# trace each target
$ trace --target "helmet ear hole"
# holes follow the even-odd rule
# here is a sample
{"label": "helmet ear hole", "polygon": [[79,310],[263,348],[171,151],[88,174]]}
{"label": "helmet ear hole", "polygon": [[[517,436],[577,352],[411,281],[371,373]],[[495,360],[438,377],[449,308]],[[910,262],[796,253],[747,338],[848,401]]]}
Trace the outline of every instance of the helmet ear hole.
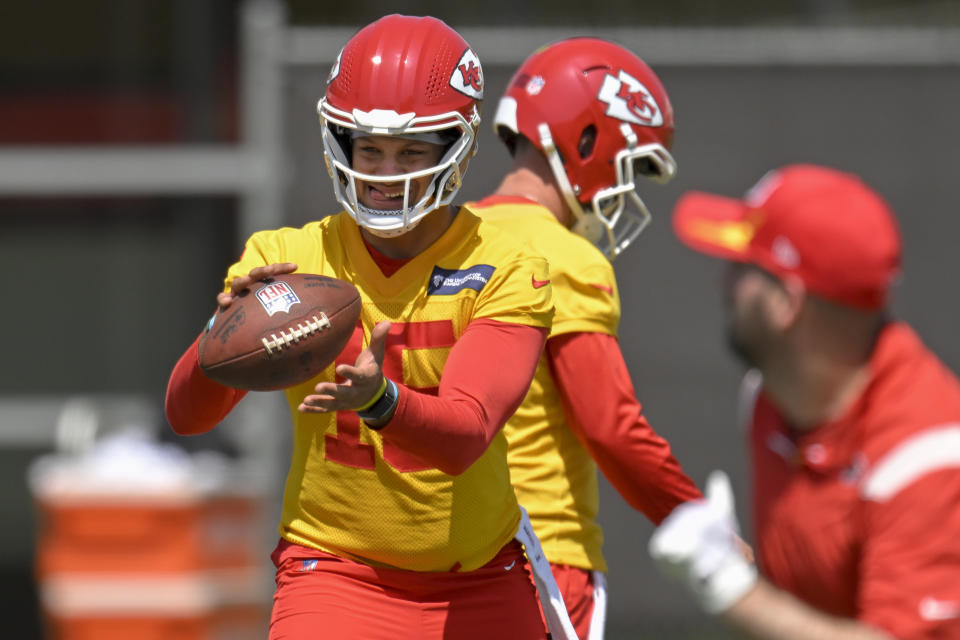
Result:
{"label": "helmet ear hole", "polygon": [[507,148],[509,153],[512,157],[516,155],[517,145],[518,147],[518,141],[521,137],[506,127],[502,126],[498,126],[496,130],[499,139],[504,143]]}
{"label": "helmet ear hole", "polygon": [[577,147],[578,153],[581,160],[585,160],[591,156],[595,147],[597,139],[597,129],[595,125],[591,124],[584,128],[579,139]]}

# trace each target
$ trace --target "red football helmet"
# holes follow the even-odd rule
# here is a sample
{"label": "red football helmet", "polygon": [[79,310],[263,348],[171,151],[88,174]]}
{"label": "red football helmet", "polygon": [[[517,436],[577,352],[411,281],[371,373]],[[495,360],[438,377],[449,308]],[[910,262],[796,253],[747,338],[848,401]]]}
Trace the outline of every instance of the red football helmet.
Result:
{"label": "red football helmet", "polygon": [[612,260],[638,236],[651,217],[636,190],[635,175],[639,173],[660,182],[667,182],[676,173],[676,164],[670,152],[674,127],[673,110],[665,90],[657,76],[640,58],[621,46],[602,39],[582,37],[560,41],[537,50],[517,70],[499,104],[494,123],[495,131],[512,151],[517,135],[522,135],[543,152],[568,205],[576,219],[572,229],[597,245]]}
{"label": "red football helmet", "polygon": [[[388,15],[363,28],[342,49],[328,77],[326,91],[317,108],[323,130],[324,153],[337,198],[357,223],[378,235],[386,237],[399,235],[413,228],[427,213],[450,202],[459,189],[470,158],[476,153],[476,134],[479,123],[479,104],[483,96],[483,75],[479,60],[467,43],[458,33],[437,18]],[[437,165],[426,170],[390,176],[365,175],[351,168],[351,139],[358,134],[408,136],[446,146],[445,154]],[[403,209],[385,211],[366,208],[357,199],[356,182],[358,178],[365,181],[405,183]],[[416,203],[409,202],[411,180],[426,175],[435,175],[426,194]]]}

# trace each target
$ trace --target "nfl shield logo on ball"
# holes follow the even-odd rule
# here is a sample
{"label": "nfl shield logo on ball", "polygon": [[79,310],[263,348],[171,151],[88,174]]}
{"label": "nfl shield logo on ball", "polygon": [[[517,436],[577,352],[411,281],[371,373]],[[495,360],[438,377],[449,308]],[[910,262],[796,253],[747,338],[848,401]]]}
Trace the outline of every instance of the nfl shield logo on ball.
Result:
{"label": "nfl shield logo on ball", "polygon": [[274,281],[267,284],[256,292],[256,296],[270,317],[278,312],[288,312],[293,305],[299,303],[300,299],[297,295],[287,283],[280,281]]}

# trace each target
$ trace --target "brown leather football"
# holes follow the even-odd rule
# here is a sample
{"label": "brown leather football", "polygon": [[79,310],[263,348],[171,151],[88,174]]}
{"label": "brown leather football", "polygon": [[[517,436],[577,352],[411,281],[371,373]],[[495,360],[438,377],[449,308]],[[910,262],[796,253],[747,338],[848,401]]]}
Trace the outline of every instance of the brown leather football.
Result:
{"label": "brown leather football", "polygon": [[352,334],[360,316],[361,302],[358,290],[349,282],[321,275],[295,273],[280,275],[254,284],[225,308],[219,309],[211,319],[199,343],[199,364],[208,377],[226,386],[240,389],[264,391],[287,388],[306,381],[326,369],[344,349]]}

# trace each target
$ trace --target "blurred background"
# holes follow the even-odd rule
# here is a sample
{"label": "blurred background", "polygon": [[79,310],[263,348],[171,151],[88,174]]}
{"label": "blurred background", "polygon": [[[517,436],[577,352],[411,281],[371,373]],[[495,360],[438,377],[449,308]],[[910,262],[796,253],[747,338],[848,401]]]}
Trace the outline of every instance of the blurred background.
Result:
{"label": "blurred background", "polygon": [[[540,44],[573,35],[606,36],[634,50],[659,72],[675,108],[678,176],[669,186],[643,185],[643,195],[655,222],[615,264],[624,302],[621,343],[648,417],[698,484],[714,468],[726,468],[734,479],[747,538],[751,539],[743,445],[734,414],[741,369],[724,350],[719,264],[683,249],[670,232],[670,206],[687,188],[739,195],[770,168],[792,162],[817,162],[858,173],[885,196],[899,215],[905,243],[904,275],[892,305],[956,371],[960,366],[957,237],[956,150],[960,144],[960,4],[953,0],[859,0],[608,2],[403,2],[321,3],[304,0],[91,0],[81,3],[41,0],[3,5],[0,23],[0,268],[12,282],[0,325],[4,338],[0,386],[0,617],[10,638],[71,637],[66,622],[98,617],[108,629],[110,617],[139,615],[138,609],[193,625],[148,636],[175,637],[263,637],[262,619],[273,585],[266,558],[273,546],[290,429],[283,398],[255,393],[213,434],[187,439],[173,437],[162,415],[162,401],[168,372],[210,315],[226,266],[236,258],[248,233],[259,228],[299,224],[337,211],[325,169],[315,106],[334,55],[356,29],[388,12],[436,15],[464,34],[484,63],[488,119],[514,68]],[[685,593],[656,576],[644,549],[653,527],[603,483],[601,501],[610,573],[609,638],[724,638],[720,625],[700,614]],[[480,198],[494,188],[509,158],[486,122],[461,198]],[[213,535],[227,554],[209,554],[197,542]],[[149,526],[123,519],[138,508],[155,521]]]}

